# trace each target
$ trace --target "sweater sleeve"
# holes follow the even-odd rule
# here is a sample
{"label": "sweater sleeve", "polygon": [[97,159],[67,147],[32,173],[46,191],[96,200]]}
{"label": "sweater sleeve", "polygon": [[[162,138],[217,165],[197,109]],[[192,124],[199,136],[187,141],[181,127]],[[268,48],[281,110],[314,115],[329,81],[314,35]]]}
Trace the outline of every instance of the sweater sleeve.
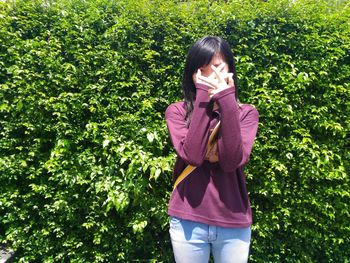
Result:
{"label": "sweater sleeve", "polygon": [[247,112],[243,116],[240,121],[239,107],[236,101],[234,88],[229,88],[218,93],[213,96],[213,100],[216,101],[219,106],[221,117],[221,124],[218,142],[218,147],[219,163],[222,169],[226,172],[230,172],[234,171],[239,167],[247,163],[249,159],[255,137],[257,132],[259,115],[257,110],[250,106]]}
{"label": "sweater sleeve", "polygon": [[196,98],[189,127],[187,127],[185,117],[187,112],[182,108],[181,110],[178,104],[172,104],[166,109],[165,116],[167,125],[172,143],[179,157],[180,157],[187,163],[196,166],[200,166],[204,160],[206,152],[209,135],[208,132],[210,120],[208,113],[208,109],[210,102],[208,94],[207,86],[200,84],[196,84]]}

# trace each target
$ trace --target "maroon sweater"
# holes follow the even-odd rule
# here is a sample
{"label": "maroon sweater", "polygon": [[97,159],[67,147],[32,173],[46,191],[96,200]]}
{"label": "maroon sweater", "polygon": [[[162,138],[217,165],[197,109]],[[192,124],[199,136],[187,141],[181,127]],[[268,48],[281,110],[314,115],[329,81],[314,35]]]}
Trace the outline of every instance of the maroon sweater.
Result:
{"label": "maroon sweater", "polygon": [[[249,199],[247,193],[245,177],[242,167],[248,162],[257,130],[259,114],[255,108],[246,104],[239,106],[235,99],[235,88],[229,88],[216,94],[210,99],[207,86],[202,84],[196,84],[197,92],[189,128],[185,119],[186,113],[184,101],[172,104],[167,108],[165,115],[170,137],[177,154],[177,158],[174,170],[174,181],[188,164],[195,165],[197,169],[181,182],[173,192],[169,203],[168,214],[172,216],[216,226],[229,227],[246,227],[252,225],[252,217]],[[211,163],[205,159],[210,132],[217,123],[221,119],[221,124],[218,134],[218,141],[217,141],[219,161],[215,163]],[[220,106],[216,112],[212,110],[213,101]]]}

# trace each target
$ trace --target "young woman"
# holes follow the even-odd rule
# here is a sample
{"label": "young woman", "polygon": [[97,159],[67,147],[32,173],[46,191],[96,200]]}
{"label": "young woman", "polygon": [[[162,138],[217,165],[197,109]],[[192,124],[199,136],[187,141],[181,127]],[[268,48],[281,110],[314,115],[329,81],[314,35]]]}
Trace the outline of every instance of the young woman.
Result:
{"label": "young woman", "polygon": [[[195,167],[174,189],[169,203],[168,212],[170,216],[170,234],[176,263],[197,263],[208,262],[211,252],[215,262],[247,262],[250,244],[252,217],[243,168],[248,161],[257,131],[259,114],[255,108],[247,104],[240,104],[237,97],[237,82],[233,55],[227,42],[218,37],[207,36],[197,41],[188,52],[182,83],[185,101],[171,104],[167,109],[165,114],[167,125],[172,143],[177,155],[177,159],[174,169],[174,182],[189,164]],[[208,141],[213,130],[220,121],[218,130],[215,134],[215,141],[209,146]]]}

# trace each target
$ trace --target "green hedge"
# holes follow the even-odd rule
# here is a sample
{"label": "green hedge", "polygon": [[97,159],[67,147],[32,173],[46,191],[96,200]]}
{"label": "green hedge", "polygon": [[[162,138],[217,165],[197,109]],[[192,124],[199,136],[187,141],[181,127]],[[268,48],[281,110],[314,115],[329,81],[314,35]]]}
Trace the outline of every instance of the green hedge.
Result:
{"label": "green hedge", "polygon": [[234,1],[104,0],[26,1],[0,1],[0,240],[15,250],[17,262],[172,262],[172,253],[168,235],[167,202],[171,192],[171,174],[175,156],[168,137],[163,114],[168,104],[181,99],[180,81],[186,53],[192,43],[204,35],[219,35],[228,40],[236,56],[241,102],[254,104],[260,112],[260,126],[250,163],[246,168],[248,186],[254,213],[254,221],[250,262],[350,262],[350,196],[349,181],[350,43],[350,6],[345,1],[248,1]]}

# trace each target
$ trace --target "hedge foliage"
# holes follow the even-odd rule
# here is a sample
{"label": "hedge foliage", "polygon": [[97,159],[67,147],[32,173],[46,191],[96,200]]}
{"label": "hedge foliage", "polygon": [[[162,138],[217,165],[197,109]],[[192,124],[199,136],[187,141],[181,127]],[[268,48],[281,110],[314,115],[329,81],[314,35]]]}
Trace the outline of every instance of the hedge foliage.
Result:
{"label": "hedge foliage", "polygon": [[256,105],[260,113],[260,126],[250,163],[246,168],[248,185],[254,216],[250,262],[350,262],[350,191],[349,186],[350,132],[350,6],[346,1],[286,0],[259,1],[241,0],[228,1],[112,0],[0,1],[0,240],[15,250],[17,262],[172,262],[172,254],[167,231],[168,225],[166,209],[171,190],[171,174],[175,155],[168,138],[164,117],[166,106],[181,99],[180,81],[186,53],[191,44],[204,35],[220,35],[234,48],[240,85],[240,101]]}

